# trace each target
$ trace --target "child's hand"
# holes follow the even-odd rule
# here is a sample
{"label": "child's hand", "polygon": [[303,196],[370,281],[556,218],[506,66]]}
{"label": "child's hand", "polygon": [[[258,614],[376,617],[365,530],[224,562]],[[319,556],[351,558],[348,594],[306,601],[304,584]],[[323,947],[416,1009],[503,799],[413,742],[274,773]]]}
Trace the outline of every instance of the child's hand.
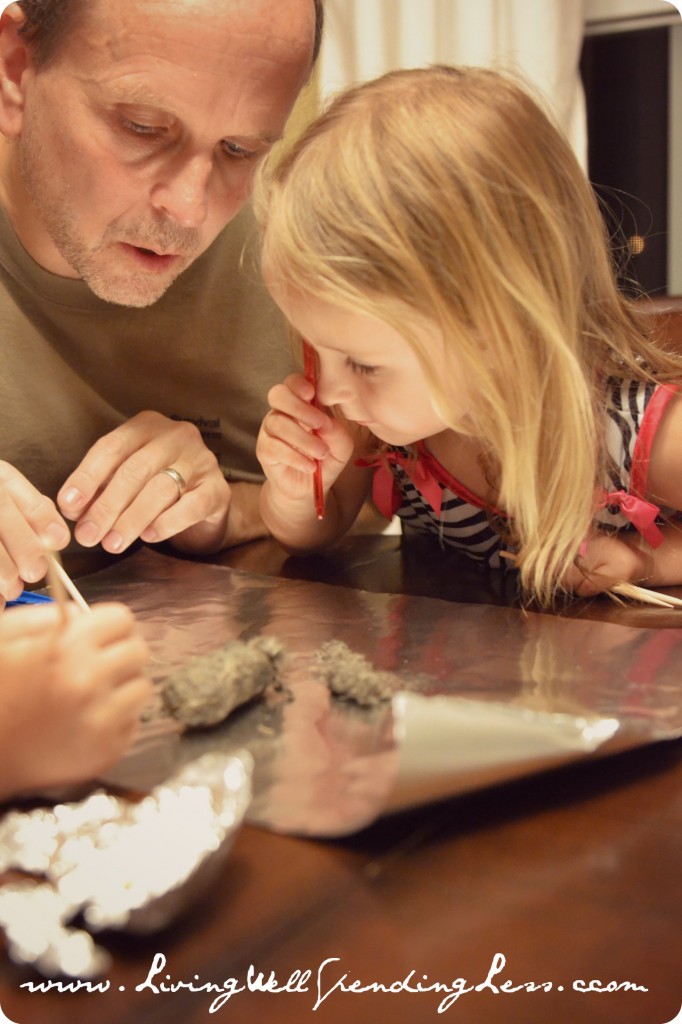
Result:
{"label": "child's hand", "polygon": [[273,387],[267,396],[272,410],[264,418],[257,442],[256,454],[271,485],[287,500],[311,502],[312,478],[317,460],[321,460],[323,485],[325,492],[333,485],[353,455],[354,447],[353,436],[345,424],[312,405],[315,392],[314,386],[300,374],[289,375],[284,383]]}
{"label": "child's hand", "polygon": [[140,712],[152,695],[152,683],[142,674],[147,657],[147,645],[137,633],[133,614],[122,604],[102,604],[85,614],[70,606],[68,623],[62,625],[56,605],[11,609],[0,616],[0,796],[4,798],[49,787],[88,780],[112,765],[124,752],[136,731]]}
{"label": "child's hand", "polygon": [[565,589],[580,596],[591,596],[609,589],[617,582],[643,582],[649,576],[651,567],[651,558],[636,542],[630,543],[618,535],[611,535],[595,530],[588,540],[586,552],[565,576],[562,583]]}

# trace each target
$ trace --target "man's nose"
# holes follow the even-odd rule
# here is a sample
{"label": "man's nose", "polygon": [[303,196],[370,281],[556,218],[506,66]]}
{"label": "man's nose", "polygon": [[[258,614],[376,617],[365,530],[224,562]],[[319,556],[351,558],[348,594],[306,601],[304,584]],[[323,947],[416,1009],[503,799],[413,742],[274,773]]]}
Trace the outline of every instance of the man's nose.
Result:
{"label": "man's nose", "polygon": [[213,171],[213,162],[210,157],[195,155],[174,163],[152,189],[151,202],[157,212],[162,213],[184,228],[196,228],[202,226],[208,214],[208,199],[211,175]]}

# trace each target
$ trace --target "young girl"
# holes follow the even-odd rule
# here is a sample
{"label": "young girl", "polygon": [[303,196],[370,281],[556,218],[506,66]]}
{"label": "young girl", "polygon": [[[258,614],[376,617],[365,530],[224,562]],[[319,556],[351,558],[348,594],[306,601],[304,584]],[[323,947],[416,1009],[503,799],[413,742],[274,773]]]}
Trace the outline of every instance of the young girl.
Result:
{"label": "young girl", "polygon": [[[440,67],[394,72],[342,94],[259,184],[258,206],[263,227],[263,271],[272,294],[299,335],[315,347],[320,364],[317,389],[299,374],[272,389],[257,448],[267,479],[262,495],[262,514],[273,535],[291,551],[330,545],[350,527],[373,483],[374,500],[387,516],[396,510],[405,526],[432,533],[436,543],[455,546],[494,568],[517,567],[525,593],[548,605],[559,591],[598,592],[619,581],[682,584],[682,535],[675,516],[682,507],[682,406],[678,397],[682,358],[654,345],[643,314],[617,290],[598,204],[567,143],[533,99],[514,81],[488,69]],[[320,461],[327,511],[319,521],[311,496],[315,459]]]}

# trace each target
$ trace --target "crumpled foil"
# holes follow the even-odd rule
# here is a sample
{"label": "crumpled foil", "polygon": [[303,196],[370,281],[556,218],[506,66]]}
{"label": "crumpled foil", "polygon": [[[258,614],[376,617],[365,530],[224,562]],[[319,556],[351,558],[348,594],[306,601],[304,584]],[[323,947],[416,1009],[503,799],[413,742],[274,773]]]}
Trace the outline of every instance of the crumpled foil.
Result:
{"label": "crumpled foil", "polygon": [[84,979],[98,976],[108,968],[109,954],[96,944],[91,934],[107,929],[122,929],[137,933],[152,933],[166,926],[204,894],[224,860],[251,799],[252,759],[247,752],[231,755],[211,751],[181,768],[176,774],[136,801],[98,789],[80,801],[27,811],[11,810],[0,822],[0,873],[21,872],[0,888],[0,925],[4,928],[9,954],[16,963],[29,963],[47,977],[62,975]]}

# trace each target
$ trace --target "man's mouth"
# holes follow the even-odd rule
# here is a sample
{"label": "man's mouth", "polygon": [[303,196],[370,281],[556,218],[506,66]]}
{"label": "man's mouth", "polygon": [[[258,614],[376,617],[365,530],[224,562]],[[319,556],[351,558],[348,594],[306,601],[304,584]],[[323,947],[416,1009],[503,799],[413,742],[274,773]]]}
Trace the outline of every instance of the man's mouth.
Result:
{"label": "man's mouth", "polygon": [[135,245],[131,243],[123,242],[120,246],[133,257],[138,265],[146,269],[162,271],[168,268],[180,258],[180,254],[171,252],[158,252],[155,250],[147,247]]}
{"label": "man's mouth", "polygon": [[140,252],[148,255],[160,257],[173,256],[177,255],[176,253],[159,251],[154,249],[141,246],[132,246]]}

